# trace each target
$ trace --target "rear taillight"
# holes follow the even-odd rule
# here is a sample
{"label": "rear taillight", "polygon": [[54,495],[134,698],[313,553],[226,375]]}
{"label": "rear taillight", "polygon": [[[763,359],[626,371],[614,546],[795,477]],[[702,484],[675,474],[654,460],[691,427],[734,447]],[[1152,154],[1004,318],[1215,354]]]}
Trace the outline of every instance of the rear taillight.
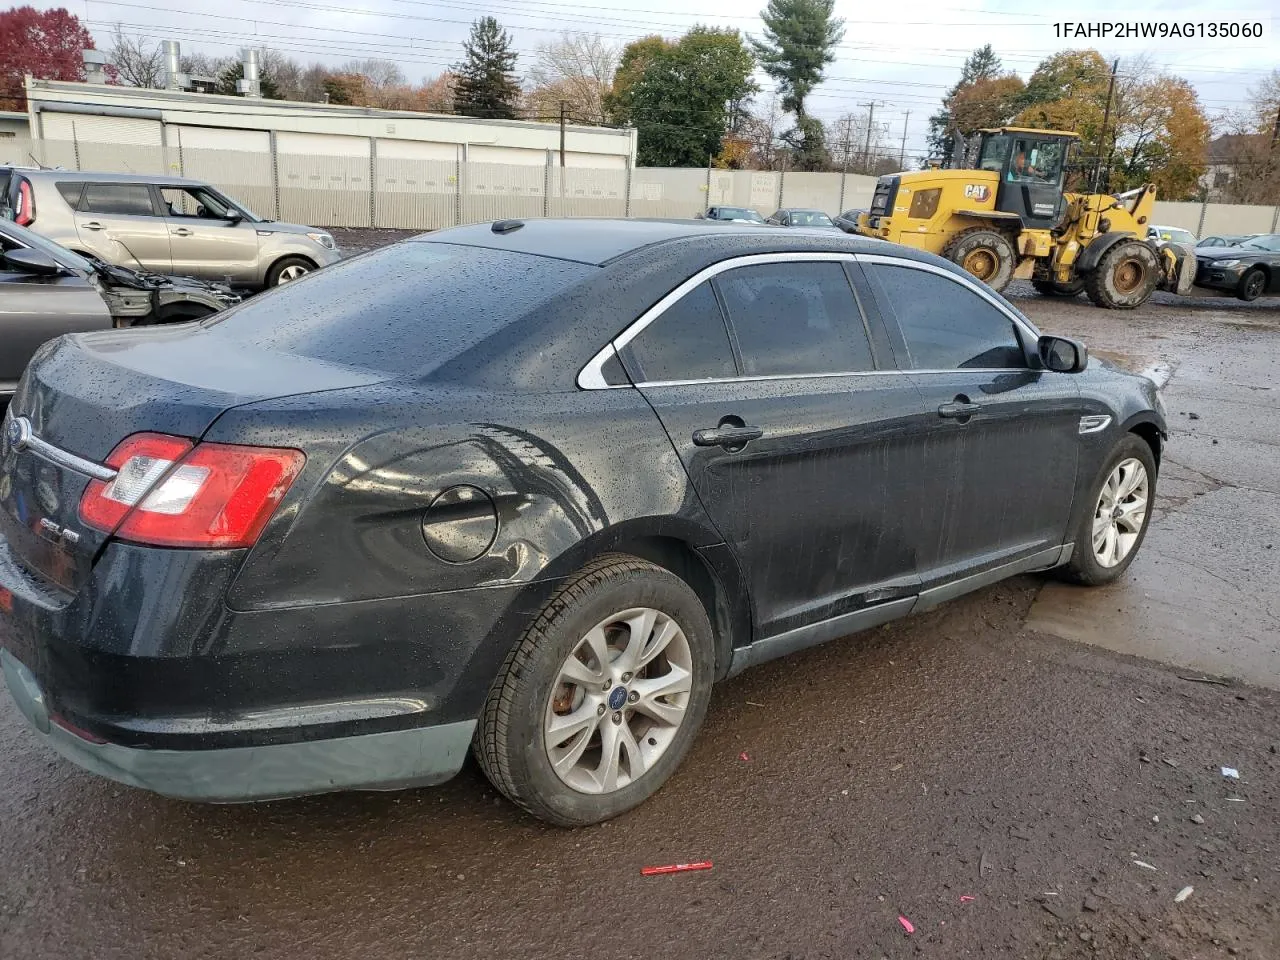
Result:
{"label": "rear taillight", "polygon": [[113,481],[91,481],[80,502],[80,517],[86,525],[130,541],[159,546],[207,548],[234,548],[252,546],[305,462],[305,455],[295,450],[208,443],[193,446],[188,440],[157,434],[137,434],[121,442],[106,462],[118,472]]}
{"label": "rear taillight", "polygon": [[14,212],[14,221],[21,226],[28,226],[35,222],[35,208],[33,191],[29,180],[21,179],[18,185],[17,201]]}

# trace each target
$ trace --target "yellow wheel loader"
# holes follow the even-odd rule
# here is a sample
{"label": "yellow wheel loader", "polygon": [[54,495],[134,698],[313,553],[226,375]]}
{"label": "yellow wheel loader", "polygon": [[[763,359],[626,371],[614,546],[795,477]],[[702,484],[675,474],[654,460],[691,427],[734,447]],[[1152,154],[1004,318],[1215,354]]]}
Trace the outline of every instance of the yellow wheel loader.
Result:
{"label": "yellow wheel loader", "polygon": [[858,217],[858,233],[916,247],[948,258],[999,292],[1013,279],[1027,279],[1045,296],[1075,296],[1083,290],[1094,304],[1113,309],[1130,309],[1145,303],[1157,288],[1185,294],[1192,286],[1196,265],[1193,251],[1174,244],[1150,242],[1146,239],[1156,197],[1154,185],[1117,195],[1064,192],[1068,153],[1079,139],[1076,133],[1008,127],[980,131],[975,169],[933,169],[882,176],[877,182],[870,210]]}

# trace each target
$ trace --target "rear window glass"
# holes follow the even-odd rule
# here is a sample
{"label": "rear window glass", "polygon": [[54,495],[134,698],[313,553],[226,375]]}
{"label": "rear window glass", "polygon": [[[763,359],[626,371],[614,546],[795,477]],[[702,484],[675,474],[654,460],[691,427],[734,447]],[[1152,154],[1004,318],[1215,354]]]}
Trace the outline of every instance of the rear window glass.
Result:
{"label": "rear window glass", "polygon": [[451,360],[599,269],[576,262],[470,246],[413,241],[390,246],[325,268],[204,321],[212,331],[260,348],[401,375],[422,372]]}
{"label": "rear window glass", "polygon": [[149,186],[137,184],[100,183],[102,184],[87,184],[80,209],[84,212],[113,215],[153,216],[154,212]]}
{"label": "rear window glass", "polygon": [[79,204],[84,185],[83,183],[62,181],[56,184],[58,191],[69,206],[75,209]]}

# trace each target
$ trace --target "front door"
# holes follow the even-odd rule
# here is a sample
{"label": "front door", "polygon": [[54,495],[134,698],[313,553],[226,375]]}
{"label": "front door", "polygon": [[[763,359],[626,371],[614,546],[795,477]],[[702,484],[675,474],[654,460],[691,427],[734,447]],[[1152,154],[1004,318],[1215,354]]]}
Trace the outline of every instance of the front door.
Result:
{"label": "front door", "polygon": [[622,349],[627,369],[661,419],[709,516],[733,551],[753,594],[756,638],[772,636],[882,602],[916,594],[918,588],[912,544],[907,540],[900,503],[916,481],[907,424],[919,398],[908,380],[874,355],[846,271],[857,267],[836,259],[814,262],[764,260],[727,270],[695,287]]}
{"label": "front door", "polygon": [[174,274],[230,282],[237,285],[258,283],[258,239],[254,224],[245,221],[215,194],[202,188],[171,186],[158,189],[169,232]]}
{"label": "front door", "polygon": [[87,183],[74,217],[81,248],[109,262],[148,272],[168,274],[171,269],[169,230],[165,221],[155,210],[150,186],[145,184],[117,182]]}
{"label": "front door", "polygon": [[96,290],[83,277],[66,275],[42,276],[18,270],[0,257],[0,399],[1,410],[35,351],[45,342],[64,333],[110,328],[112,322],[106,304]]}
{"label": "front door", "polygon": [[897,318],[898,352],[907,358],[921,401],[917,424],[928,457],[922,467],[943,482],[933,503],[922,505],[921,519],[936,532],[921,531],[919,564],[925,588],[967,571],[976,571],[1038,554],[1064,543],[1075,486],[1082,403],[1074,377],[1035,368],[1033,334],[964,279],[928,265],[874,257],[861,257],[884,312]]}
{"label": "front door", "polygon": [[997,193],[996,210],[1018,214],[1027,228],[1048,229],[1056,226],[1063,212],[1063,182],[1067,141],[1060,138],[1046,138],[1027,135],[1014,135],[1010,138],[1012,151]]}

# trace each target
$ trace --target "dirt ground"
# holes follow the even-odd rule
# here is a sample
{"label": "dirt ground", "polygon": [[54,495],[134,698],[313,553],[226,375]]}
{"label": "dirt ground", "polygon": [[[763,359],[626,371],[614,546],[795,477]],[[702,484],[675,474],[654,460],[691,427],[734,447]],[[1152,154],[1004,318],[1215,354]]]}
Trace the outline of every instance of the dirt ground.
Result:
{"label": "dirt ground", "polygon": [[[6,695],[0,694],[0,959],[125,960],[189,958],[662,957],[787,958],[1008,958],[1113,960],[1280,956],[1280,696],[1271,683],[1280,583],[1265,549],[1279,491],[1276,347],[1280,342],[1280,308],[1223,301],[1156,303],[1131,314],[1030,297],[1017,302],[1044,329],[1083,337],[1097,353],[1164,377],[1173,426],[1149,548],[1120,585],[1062,599],[1045,580],[1024,576],[917,617],[762,666],[718,687],[705,728],[681,772],[647,805],[607,825],[571,832],[543,826],[502,801],[473,766],[444,787],[394,794],[352,794],[242,807],[199,806],[158,798],[86,775],[41,748]],[[641,866],[711,859],[711,871],[642,878]],[[1063,603],[1092,629],[1084,637],[1064,638]],[[1180,596],[1188,604],[1175,623],[1158,616]],[[1228,594],[1234,581],[1247,583],[1249,604]],[[1194,573],[1175,564],[1180,554],[1198,557]],[[1133,636],[1142,636],[1144,659],[1130,655]],[[1234,603],[1235,621],[1212,620]]]}

